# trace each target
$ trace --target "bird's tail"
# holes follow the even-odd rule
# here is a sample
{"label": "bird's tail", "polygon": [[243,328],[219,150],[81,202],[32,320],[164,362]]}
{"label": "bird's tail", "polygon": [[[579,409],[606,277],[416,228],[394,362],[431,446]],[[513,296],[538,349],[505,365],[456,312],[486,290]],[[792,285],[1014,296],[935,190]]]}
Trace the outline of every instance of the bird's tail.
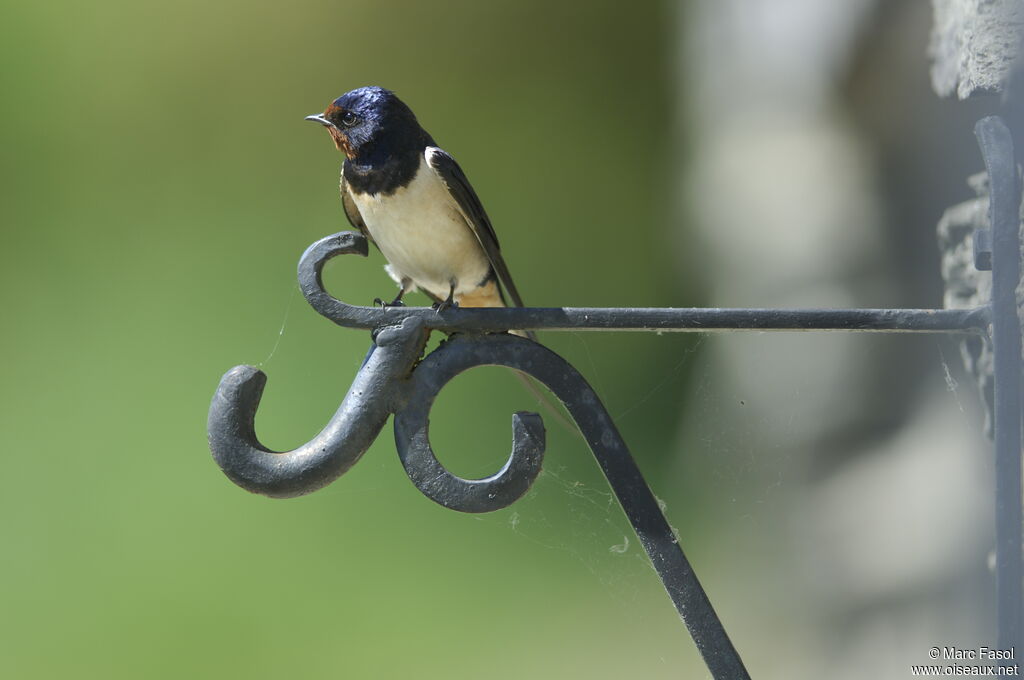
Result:
{"label": "bird's tail", "polygon": [[[574,434],[582,436],[578,428],[562,411],[542,388],[538,381],[527,374],[515,369],[511,369],[518,380],[523,384],[526,389],[562,427]],[[507,307],[506,302],[496,281],[492,280],[472,293],[460,296],[457,300],[459,307]],[[534,342],[539,342],[536,333],[530,330],[510,330],[509,333],[528,339]]]}
{"label": "bird's tail", "polygon": [[[459,296],[456,300],[460,308],[474,307],[503,308],[508,306],[496,279],[491,279],[484,285],[469,293]],[[537,342],[536,333],[532,331],[510,330],[509,333]],[[514,304],[511,306],[524,306]]]}

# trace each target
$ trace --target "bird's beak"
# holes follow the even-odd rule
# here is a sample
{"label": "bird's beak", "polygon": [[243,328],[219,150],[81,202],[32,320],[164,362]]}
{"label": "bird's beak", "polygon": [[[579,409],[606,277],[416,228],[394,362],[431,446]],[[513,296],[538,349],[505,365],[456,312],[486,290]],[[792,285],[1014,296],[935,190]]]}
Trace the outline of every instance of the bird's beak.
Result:
{"label": "bird's beak", "polygon": [[353,152],[351,145],[346,136],[340,129],[323,114],[313,114],[303,119],[319,123],[326,128],[338,150],[345,152],[346,156],[352,158]]}
{"label": "bird's beak", "polygon": [[303,119],[310,121],[317,122],[327,127],[334,127],[333,123],[326,119],[323,114],[316,114],[307,116]]}

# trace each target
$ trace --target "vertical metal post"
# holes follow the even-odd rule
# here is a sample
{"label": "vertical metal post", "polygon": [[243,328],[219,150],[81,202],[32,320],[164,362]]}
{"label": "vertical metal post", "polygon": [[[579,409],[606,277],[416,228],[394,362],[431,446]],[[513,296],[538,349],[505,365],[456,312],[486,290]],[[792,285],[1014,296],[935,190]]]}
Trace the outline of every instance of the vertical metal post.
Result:
{"label": "vertical metal post", "polygon": [[1022,409],[1021,390],[1022,368],[1022,340],[1015,292],[1021,280],[1020,217],[1020,189],[1011,133],[999,117],[991,116],[978,121],[975,130],[988,172],[990,187],[989,215],[992,232],[992,333],[994,360],[994,405],[996,540],[996,589],[999,645],[1004,649],[1014,646],[1021,650],[1024,599],[1022,595]]}

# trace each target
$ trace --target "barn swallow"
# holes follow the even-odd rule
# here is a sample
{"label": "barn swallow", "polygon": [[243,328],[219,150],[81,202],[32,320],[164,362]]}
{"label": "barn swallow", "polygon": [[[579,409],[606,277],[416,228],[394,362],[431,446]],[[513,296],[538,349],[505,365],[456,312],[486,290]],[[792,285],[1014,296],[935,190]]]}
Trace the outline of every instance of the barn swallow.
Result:
{"label": "barn swallow", "polygon": [[524,306],[501,253],[496,233],[479,199],[459,165],[449,154],[437,146],[430,134],[422,128],[412,110],[391,91],[378,87],[362,87],[343,94],[332,102],[323,113],[305,117],[326,127],[337,149],[345,154],[340,180],[340,191],[345,214],[351,224],[376,245],[387,260],[386,272],[399,286],[398,296],[389,305],[399,305],[404,294],[418,289],[432,298],[437,308],[443,309],[453,304],[463,307],[507,307],[506,293],[513,306]]}

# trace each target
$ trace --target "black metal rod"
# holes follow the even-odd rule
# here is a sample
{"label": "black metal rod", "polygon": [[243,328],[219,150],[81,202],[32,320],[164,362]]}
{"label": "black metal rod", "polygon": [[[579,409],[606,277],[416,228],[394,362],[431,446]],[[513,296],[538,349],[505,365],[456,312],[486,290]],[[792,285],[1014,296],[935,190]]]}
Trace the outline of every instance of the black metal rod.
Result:
{"label": "black metal rod", "polygon": [[266,381],[266,374],[252,366],[236,366],[224,375],[211,402],[208,419],[208,440],[214,459],[232,481],[251,492],[279,498],[292,497],[312,492],[332,482],[357,462],[372,443],[399,401],[404,387],[404,380],[421,354],[427,334],[414,318],[398,326],[384,329],[376,335],[373,350],[369,353],[337,411],[322,431],[305,444],[286,452],[274,452],[261,443],[255,434],[255,417]]}
{"label": "black metal rod", "polygon": [[1024,620],[1024,597],[1022,593],[1022,450],[1021,419],[1022,338],[1017,308],[1016,291],[1021,279],[1020,252],[1020,188],[1011,133],[1000,118],[991,116],[978,121],[975,130],[988,172],[990,187],[989,215],[993,233],[992,264],[992,333],[994,360],[994,395],[996,542],[996,582],[999,640],[1001,648],[1022,647],[1022,624]]}
{"label": "black metal rod", "polygon": [[387,309],[350,305],[331,296],[323,287],[321,273],[325,262],[340,254],[367,254],[366,238],[354,232],[342,232],[322,239],[310,246],[301,258],[298,269],[299,282],[304,295],[316,311],[335,323],[346,327],[372,329],[396,323],[410,316],[419,319],[425,327],[448,332],[459,331],[494,332],[513,329],[558,331],[579,330],[679,332],[768,331],[849,331],[899,333],[983,333],[987,331],[989,316],[987,307],[962,310],[946,309],[758,309],[726,308],[477,308],[464,310],[453,307],[441,313],[429,308],[393,307]]}
{"label": "black metal rod", "polygon": [[400,457],[412,481],[427,496],[446,507],[469,512],[486,512],[505,507],[524,494],[540,470],[544,446],[544,425],[536,414],[520,413],[513,416],[513,450],[508,462],[495,476],[480,480],[466,480],[449,473],[438,461],[429,442],[429,411],[438,392],[458,373],[480,365],[502,365],[524,372],[545,384],[565,406],[580,429],[713,677],[719,680],[741,680],[750,678],[708,597],[614,423],[596,393],[579,372],[553,351],[531,340],[507,334],[455,336],[424,359],[412,374],[410,392],[395,418],[395,438]]}

